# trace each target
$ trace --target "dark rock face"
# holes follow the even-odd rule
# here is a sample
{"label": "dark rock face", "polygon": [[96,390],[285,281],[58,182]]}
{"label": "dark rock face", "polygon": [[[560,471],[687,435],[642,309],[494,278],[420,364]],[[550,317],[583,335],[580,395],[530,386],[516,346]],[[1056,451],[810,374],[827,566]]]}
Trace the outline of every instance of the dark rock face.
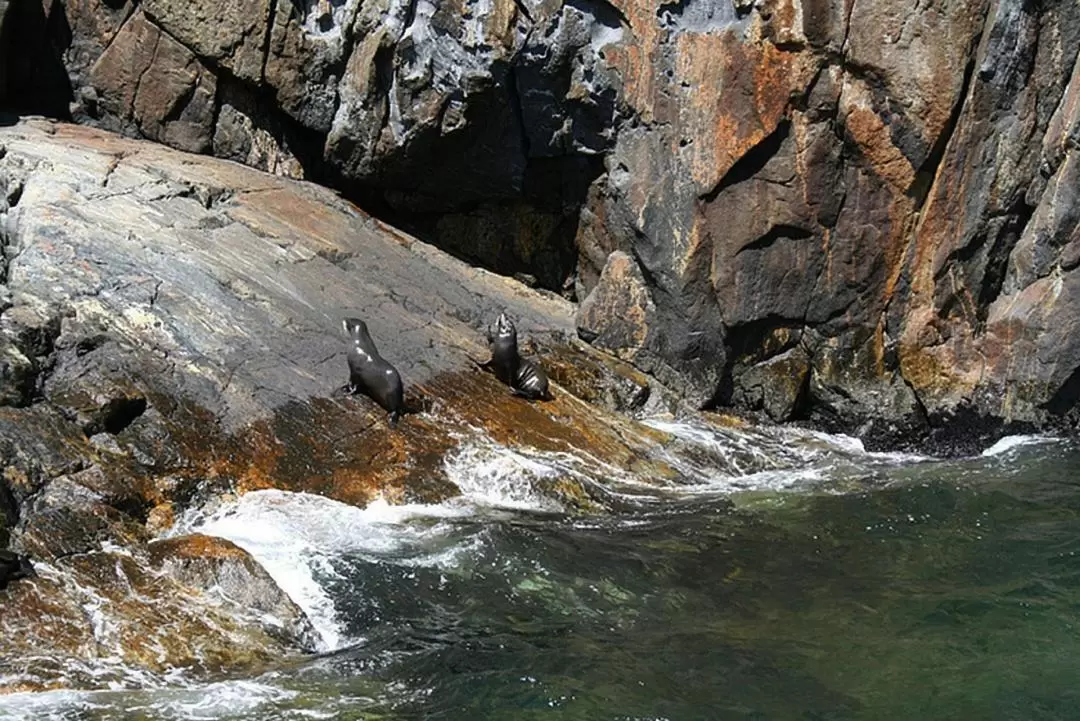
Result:
{"label": "dark rock face", "polygon": [[6,102],[6,98],[8,82],[7,77],[7,70],[8,42],[7,17],[11,10],[13,3],[9,0],[0,0],[0,58],[5,59],[4,63],[0,64],[0,103]]}
{"label": "dark rock face", "polygon": [[32,564],[27,557],[10,551],[0,549],[0,590],[4,590],[12,582],[21,579],[29,578],[35,575]]}
{"label": "dark rock face", "polygon": [[208,152],[212,147],[217,79],[186,46],[148,20],[143,10],[139,8],[117,33],[106,50],[92,67],[89,78],[100,112],[116,130],[127,130],[189,152]]}
{"label": "dark rock face", "polygon": [[689,382],[684,381],[676,369],[672,355],[680,349],[673,343],[681,343],[683,347],[675,357],[684,362],[680,370],[692,367],[703,375],[709,373],[710,359],[693,367],[691,363],[702,360],[700,339],[688,333],[686,321],[660,313],[637,261],[626,253],[617,250],[609,256],[594,290],[579,307],[577,318],[578,333],[583,339],[623,360],[630,362],[678,390],[697,407],[709,399],[695,390],[693,381],[700,379],[693,376]]}
{"label": "dark rock face", "polygon": [[[688,3],[457,1],[273,3],[81,2],[9,12],[9,94],[24,106],[72,112],[76,118],[195,151],[213,153],[278,173],[327,183],[460,257],[578,298],[582,333],[676,388],[692,403],[762,410],[775,419],[808,418],[881,440],[929,432],[964,407],[979,416],[1043,425],[1072,416],[1080,391],[1080,354],[1071,325],[1072,273],[1080,259],[1075,211],[1079,11],[1073,4],[1018,3],[1011,0],[816,2],[697,0]],[[632,301],[613,279],[625,264],[648,331],[631,339],[624,319],[608,312]],[[35,372],[32,359],[4,351],[11,397],[20,397]]]}

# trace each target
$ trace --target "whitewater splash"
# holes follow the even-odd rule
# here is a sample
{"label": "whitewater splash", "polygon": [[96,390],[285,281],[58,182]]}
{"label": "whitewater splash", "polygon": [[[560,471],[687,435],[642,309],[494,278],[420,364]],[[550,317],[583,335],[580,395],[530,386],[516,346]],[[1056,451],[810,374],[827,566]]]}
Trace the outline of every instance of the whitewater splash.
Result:
{"label": "whitewater splash", "polygon": [[444,471],[462,494],[443,503],[392,505],[379,498],[362,509],[317,495],[271,490],[256,491],[207,509],[196,509],[181,517],[169,535],[200,533],[226,538],[249,552],[307,615],[321,638],[323,651],[332,651],[363,642],[345,632],[332,597],[325,591],[329,582],[341,578],[334,561],[346,556],[401,565],[451,567],[477,546],[478,525],[462,531],[462,520],[505,518],[517,513],[559,513],[569,510],[542,488],[544,483],[567,478],[583,486],[602,487],[606,493],[634,498],[643,503],[677,495],[802,488],[838,473],[844,459],[910,462],[913,457],[866,453],[854,439],[815,434],[720,428],[709,424],[654,420],[649,425],[672,436],[664,458],[684,476],[667,486],[638,484],[629,495],[621,492],[635,485],[634,479],[598,459],[504,447],[479,434],[463,438],[461,446],[444,460]]}
{"label": "whitewater splash", "polygon": [[992,457],[1005,455],[1026,447],[1051,443],[1061,443],[1062,439],[1047,436],[1033,435],[1016,435],[1004,437],[985,450],[980,455],[983,457]]}
{"label": "whitewater splash", "polygon": [[519,452],[491,442],[476,441],[466,444],[447,457],[444,466],[448,479],[458,487],[463,497],[454,504],[459,506],[462,501],[471,506],[533,511],[558,511],[563,510],[557,503],[538,492],[534,484],[538,481],[556,478],[566,473],[565,462],[560,465],[554,453],[549,459],[539,456],[531,457],[524,452]]}
{"label": "whitewater splash", "polygon": [[446,531],[437,524],[413,523],[409,521],[448,518],[463,515],[450,506],[392,505],[378,499],[362,509],[316,495],[273,490],[250,492],[210,513],[195,511],[180,519],[170,535],[201,533],[230,540],[251,554],[290,598],[305,612],[321,638],[323,651],[332,651],[360,641],[346,636],[337,617],[334,602],[324,590],[328,581],[337,576],[332,559],[348,553],[391,556],[404,560],[422,560],[428,540]]}
{"label": "whitewater splash", "polygon": [[346,556],[407,566],[452,566],[475,546],[477,529],[464,533],[455,521],[482,516],[504,517],[507,512],[560,512],[562,506],[536,489],[535,482],[581,472],[574,468],[578,459],[559,455],[546,461],[479,438],[446,457],[445,472],[461,491],[461,495],[442,503],[392,505],[380,498],[360,508],[317,495],[276,490],[254,491],[211,508],[194,509],[181,517],[168,536],[199,533],[228,539],[248,552],[306,614],[321,638],[321,651],[335,651],[364,640],[346,635],[333,601],[325,590],[329,581],[340,577],[334,561]]}
{"label": "whitewater splash", "polygon": [[4,697],[0,703],[0,718],[12,721],[39,721],[49,719],[117,718],[104,712],[115,708],[114,701],[122,701],[127,712],[122,718],[142,718],[141,713],[146,713],[145,718],[198,720],[237,716],[280,704],[296,697],[297,693],[263,681],[251,680],[231,680],[197,686],[163,689],[100,691],[89,692],[71,691],[58,691],[12,694]]}
{"label": "whitewater splash", "polygon": [[676,495],[804,488],[843,475],[845,464],[865,468],[867,462],[908,463],[924,459],[911,455],[867,453],[856,439],[804,431],[726,428],[704,423],[653,419],[646,424],[673,437],[662,457],[683,476],[666,486],[646,485],[595,458],[504,447],[477,433],[463,438],[460,447],[444,460],[446,477],[458,487],[462,495],[441,503],[392,505],[379,498],[362,509],[316,495],[272,490],[255,491],[211,509],[197,509],[181,517],[170,536],[197,532],[229,539],[250,553],[307,615],[322,639],[322,651],[332,651],[363,641],[345,634],[325,585],[339,575],[333,560],[348,555],[406,565],[452,565],[471,545],[459,536],[461,520],[519,513],[560,513],[569,509],[541,488],[544,483],[567,478],[583,486],[647,503]]}
{"label": "whitewater splash", "polygon": [[839,492],[850,490],[853,481],[870,477],[879,470],[931,461],[930,457],[907,453],[868,452],[859,439],[840,434],[830,434],[789,426],[728,426],[699,419],[678,421],[664,418],[645,419],[646,425],[670,435],[674,439],[666,444],[663,459],[681,473],[684,481],[677,489],[681,493],[696,495],[707,494],[731,495],[748,492],[812,491]]}

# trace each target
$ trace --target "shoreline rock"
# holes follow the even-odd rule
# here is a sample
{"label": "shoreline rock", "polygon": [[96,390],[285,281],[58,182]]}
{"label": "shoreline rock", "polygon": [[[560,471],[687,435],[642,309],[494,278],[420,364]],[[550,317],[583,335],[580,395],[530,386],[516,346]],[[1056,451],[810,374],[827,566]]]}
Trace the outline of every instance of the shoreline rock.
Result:
{"label": "shoreline rock", "polygon": [[[0,410],[1,498],[12,550],[29,554],[44,570],[40,578],[15,581],[0,599],[6,618],[21,619],[0,656],[19,660],[34,643],[40,651],[32,664],[15,661],[0,672],[8,689],[99,683],[76,670],[107,653],[154,673],[179,665],[204,676],[255,668],[313,648],[310,625],[286,597],[256,590],[276,587],[247,554],[225,541],[194,538],[157,541],[180,513],[221,496],[267,488],[314,493],[362,507],[372,500],[438,502],[460,493],[446,471],[446,457],[479,432],[491,443],[543,452],[585,453],[646,480],[674,473],[661,457],[663,435],[557,387],[555,401],[526,403],[473,363],[486,352],[485,327],[505,308],[536,350],[562,358],[560,376],[571,387],[644,383],[628,367],[604,366],[593,351],[570,345],[574,311],[568,301],[464,264],[367,216],[322,187],[267,175],[232,162],[189,154],[79,126],[30,119],[0,130],[0,194],[10,199],[1,215],[8,305],[0,314],[0,328],[34,378],[27,393],[15,393]],[[366,397],[335,397],[348,374],[340,317],[363,316],[405,379],[411,412],[391,431],[382,410]],[[536,488],[569,512],[603,512],[579,479],[568,477]],[[65,631],[51,640],[31,627],[41,614],[54,614]],[[260,603],[270,600],[287,621],[271,629],[259,620]],[[177,615],[178,624],[149,634],[146,626],[163,613]],[[100,624],[88,624],[83,607],[98,603]],[[224,608],[207,589],[215,587],[231,600]],[[140,590],[133,601],[120,592],[129,586]],[[596,374],[575,375],[579,362]]]}
{"label": "shoreline rock", "polygon": [[[681,474],[669,462],[674,437],[633,420],[636,415],[690,411],[679,392],[630,366],[637,351],[615,358],[575,339],[575,307],[559,296],[474,268],[372,218],[318,185],[268,175],[229,161],[189,154],[80,126],[26,119],[0,129],[0,185],[5,301],[0,307],[0,337],[9,344],[10,391],[0,409],[0,506],[5,546],[30,556],[41,572],[0,592],[0,606],[21,632],[5,636],[3,686],[7,690],[107,683],[138,667],[154,674],[179,666],[206,677],[259,668],[313,648],[311,625],[246,553],[225,541],[202,538],[158,540],[183,511],[232,494],[267,488],[315,493],[360,507],[372,501],[439,502],[460,493],[447,472],[447,459],[478,434],[495,447],[600,459],[603,467],[535,478],[535,489],[568,513],[597,513],[618,502],[601,492],[608,473],[631,473],[637,482],[665,484]],[[382,410],[365,397],[335,397],[348,373],[340,317],[365,317],[383,352],[403,373],[411,412],[391,431]],[[528,356],[542,359],[554,385],[554,401],[524,402],[474,363],[486,352],[485,329],[502,309],[514,315]],[[761,407],[780,416],[809,392],[830,398],[841,416],[846,398],[820,383],[859,347],[798,355],[811,341],[798,334],[768,333],[772,372],[801,375],[801,381],[760,395]],[[650,339],[650,316],[640,316],[606,341],[614,349]],[[103,680],[78,670],[107,656],[124,661]],[[958,424],[975,438],[994,431],[971,417]],[[257,613],[266,601],[286,620],[267,626]],[[905,437],[884,420],[872,433]],[[759,373],[755,387],[770,387],[769,373]],[[632,274],[633,256],[616,256]],[[627,316],[618,296],[609,307]],[[34,624],[47,615],[53,632]],[[166,627],[161,614],[181,620]],[[748,377],[761,364],[746,363]]]}

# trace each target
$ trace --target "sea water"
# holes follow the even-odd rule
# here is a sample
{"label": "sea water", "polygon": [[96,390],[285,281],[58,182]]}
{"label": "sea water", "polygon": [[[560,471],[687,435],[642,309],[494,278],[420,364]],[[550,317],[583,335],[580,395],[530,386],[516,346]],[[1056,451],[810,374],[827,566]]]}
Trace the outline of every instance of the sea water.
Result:
{"label": "sea water", "polygon": [[1079,719],[1080,704],[1080,449],[1068,442],[1036,437],[1009,438],[976,457],[944,461],[916,455],[867,453],[855,439],[796,431],[729,429],[657,419],[649,424],[678,438],[668,460],[680,468],[682,479],[659,488],[611,470],[603,490],[621,499],[613,513],[580,514],[536,490],[534,479],[579,474],[600,461],[502,448],[479,437],[464,440],[445,468],[464,494],[443,504],[394,506],[378,500],[362,510],[308,494],[262,491],[186,514],[172,533],[197,531],[228,538],[249,551],[309,616],[321,639],[321,654],[289,660],[262,677],[201,682],[180,675],[107,691],[26,693],[0,697],[0,719],[493,719],[670,719]]}

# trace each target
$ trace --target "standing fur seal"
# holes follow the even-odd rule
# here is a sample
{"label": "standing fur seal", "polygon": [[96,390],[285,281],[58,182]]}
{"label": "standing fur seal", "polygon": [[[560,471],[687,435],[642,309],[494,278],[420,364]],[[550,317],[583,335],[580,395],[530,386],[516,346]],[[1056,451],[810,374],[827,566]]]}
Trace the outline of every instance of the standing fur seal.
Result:
{"label": "standing fur seal", "polygon": [[0,550],[0,590],[4,590],[10,581],[36,576],[36,574],[31,563],[27,557],[8,550]]}
{"label": "standing fur seal", "polygon": [[362,392],[370,397],[389,413],[389,423],[393,428],[404,411],[404,397],[402,380],[397,370],[379,354],[364,321],[354,318],[345,318],[343,322],[343,328],[352,341],[347,356],[350,373],[350,379],[345,389],[351,394]]}
{"label": "standing fur seal", "polygon": [[488,340],[491,345],[492,357],[485,365],[492,368],[497,378],[511,387],[513,393],[529,399],[550,399],[547,375],[539,365],[520,357],[518,350],[516,328],[504,311],[499,316],[493,329],[489,328]]}

